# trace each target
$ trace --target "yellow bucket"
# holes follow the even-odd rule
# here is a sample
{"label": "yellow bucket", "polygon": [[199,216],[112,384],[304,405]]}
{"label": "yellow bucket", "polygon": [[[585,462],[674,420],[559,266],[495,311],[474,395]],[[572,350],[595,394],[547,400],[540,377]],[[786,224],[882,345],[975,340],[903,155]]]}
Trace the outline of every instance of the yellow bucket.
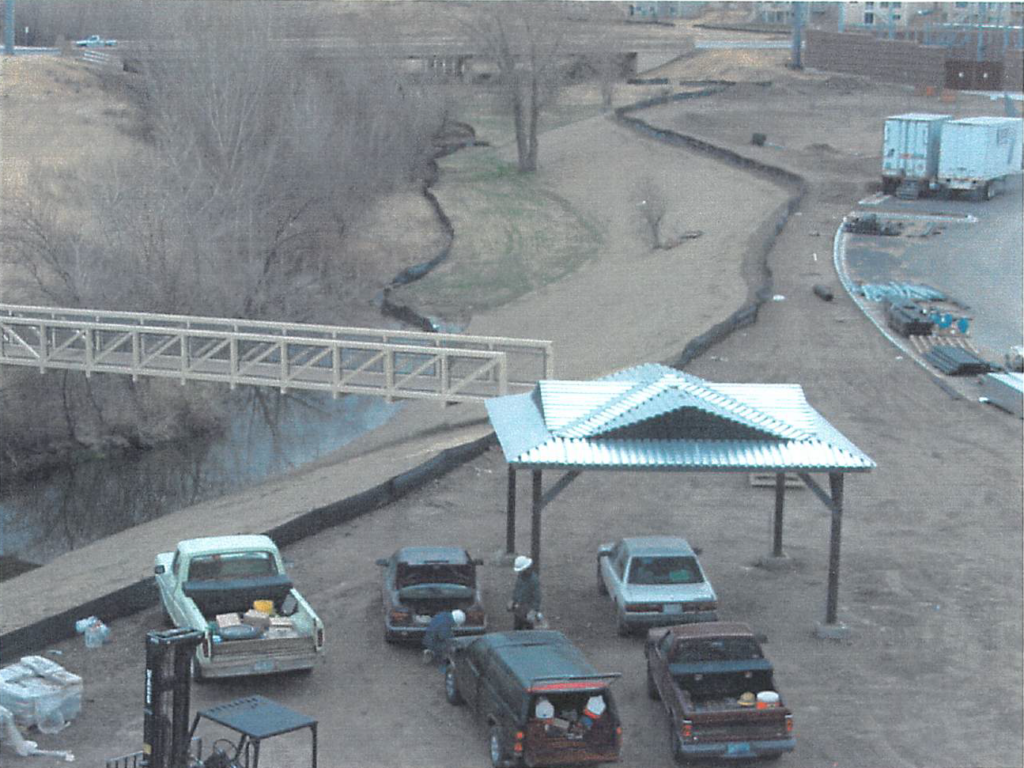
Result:
{"label": "yellow bucket", "polygon": [[253,608],[257,611],[269,615],[273,612],[273,600],[255,600],[253,603]]}

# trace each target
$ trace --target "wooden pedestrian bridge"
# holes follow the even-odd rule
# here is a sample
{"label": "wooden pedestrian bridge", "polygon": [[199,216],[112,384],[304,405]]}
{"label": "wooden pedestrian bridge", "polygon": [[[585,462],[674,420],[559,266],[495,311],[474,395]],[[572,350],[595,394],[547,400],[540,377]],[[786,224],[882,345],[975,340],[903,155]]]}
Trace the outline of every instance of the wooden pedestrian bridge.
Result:
{"label": "wooden pedestrian bridge", "polygon": [[531,389],[537,380],[554,378],[552,342],[511,338],[142,313],[0,304],[0,365],[32,367],[43,373],[49,370],[81,370],[88,376],[99,373],[179,379],[181,383],[200,381],[279,388],[281,392],[302,390],[383,396],[388,399],[434,399],[446,403],[476,401]]}

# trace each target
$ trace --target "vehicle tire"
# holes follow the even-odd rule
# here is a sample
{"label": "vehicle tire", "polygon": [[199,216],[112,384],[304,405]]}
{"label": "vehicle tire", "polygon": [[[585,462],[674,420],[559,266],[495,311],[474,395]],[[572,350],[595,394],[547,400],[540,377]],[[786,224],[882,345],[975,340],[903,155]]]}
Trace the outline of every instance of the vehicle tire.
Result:
{"label": "vehicle tire", "polygon": [[597,565],[597,572],[596,581],[598,594],[604,596],[608,595],[608,590],[606,585],[603,580],[601,570],[600,559]]}
{"label": "vehicle tire", "polygon": [[996,195],[996,187],[993,182],[989,182],[985,184],[984,191],[984,196],[986,200],[992,200]]}
{"label": "vehicle tire", "polygon": [[782,753],[773,753],[775,754],[765,755],[761,756],[760,759],[765,762],[776,762],[782,757]]}
{"label": "vehicle tire", "polygon": [[620,637],[628,637],[631,633],[631,629],[624,619],[624,617],[619,613],[616,607],[616,628],[617,632]]}
{"label": "vehicle tire", "polygon": [[165,627],[169,628],[173,628],[174,624],[172,619],[167,609],[165,604],[161,598],[161,606],[162,620]]}
{"label": "vehicle tire", "polygon": [[682,765],[689,763],[686,755],[683,752],[680,737],[676,729],[674,716],[670,712],[668,722],[669,725],[668,730],[669,734],[671,755],[675,763]]}
{"label": "vehicle tire", "polygon": [[203,683],[206,679],[203,675],[202,669],[197,660],[193,657],[191,664],[191,677],[194,682],[199,683]]}
{"label": "vehicle tire", "polygon": [[654,683],[651,673],[649,661],[647,665],[646,682],[646,688],[649,699],[656,701],[660,699],[660,695],[656,685]]}
{"label": "vehicle tire", "polygon": [[384,639],[387,644],[393,645],[397,643],[398,639],[395,634],[386,628],[384,630]]}
{"label": "vehicle tire", "polygon": [[450,662],[445,669],[445,694],[447,702],[455,707],[464,704],[464,700],[459,691],[453,665]]}
{"label": "vehicle tire", "polygon": [[503,729],[499,726],[495,725],[490,728],[489,747],[490,755],[493,768],[507,768],[514,764],[510,755],[506,737]]}

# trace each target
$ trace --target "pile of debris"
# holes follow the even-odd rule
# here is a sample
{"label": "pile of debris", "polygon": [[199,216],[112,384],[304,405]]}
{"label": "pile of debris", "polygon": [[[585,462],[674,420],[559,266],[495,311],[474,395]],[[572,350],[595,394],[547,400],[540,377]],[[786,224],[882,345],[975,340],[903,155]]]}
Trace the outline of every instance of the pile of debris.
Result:
{"label": "pile of debris", "polygon": [[898,236],[902,233],[904,225],[900,222],[882,219],[876,213],[867,213],[865,214],[852,214],[844,218],[842,227],[843,231],[856,234],[883,236]]}
{"label": "pile of debris", "polygon": [[968,376],[985,374],[999,369],[972,352],[961,347],[949,345],[936,345],[923,356],[942,373],[952,376]]}

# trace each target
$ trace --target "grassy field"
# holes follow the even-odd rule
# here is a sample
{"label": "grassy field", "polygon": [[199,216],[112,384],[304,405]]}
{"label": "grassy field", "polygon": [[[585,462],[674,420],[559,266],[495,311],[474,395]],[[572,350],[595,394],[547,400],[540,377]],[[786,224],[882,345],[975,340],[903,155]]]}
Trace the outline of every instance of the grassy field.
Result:
{"label": "grassy field", "polygon": [[442,161],[442,177],[434,192],[452,220],[456,234],[449,259],[424,278],[399,290],[395,295],[398,300],[413,305],[421,311],[453,321],[462,320],[467,312],[500,306],[576,270],[590,258],[604,237],[597,221],[572,207],[567,201],[540,184],[534,176],[520,174],[500,150],[484,146],[458,153]]}

